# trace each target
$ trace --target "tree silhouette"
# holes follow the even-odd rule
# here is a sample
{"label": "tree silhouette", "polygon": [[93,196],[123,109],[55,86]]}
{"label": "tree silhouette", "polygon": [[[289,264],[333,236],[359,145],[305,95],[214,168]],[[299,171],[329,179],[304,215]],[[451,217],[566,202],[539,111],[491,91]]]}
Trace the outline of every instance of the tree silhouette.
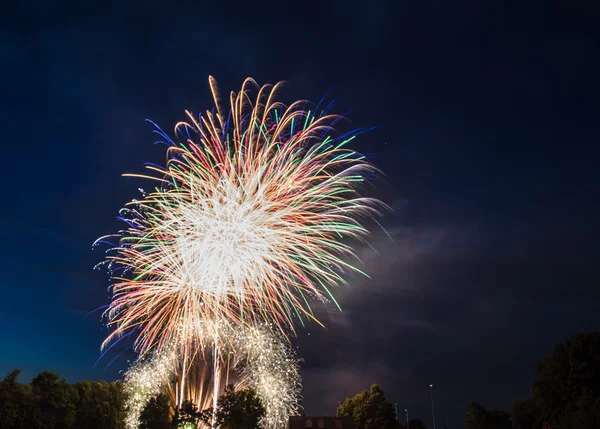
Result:
{"label": "tree silhouette", "polygon": [[159,394],[148,402],[140,414],[140,422],[139,429],[169,429],[171,425],[170,406],[167,396],[163,394]]}
{"label": "tree silhouette", "polygon": [[418,419],[412,419],[414,420],[409,420],[408,425],[409,428],[412,429],[426,429],[426,427],[422,420]]}
{"label": "tree silhouette", "polygon": [[[234,391],[233,385],[228,385],[223,394],[218,400],[217,410],[216,414],[217,426],[224,429],[255,429],[259,427],[260,421],[265,414],[265,410],[259,398],[253,389],[246,389],[238,391]],[[212,421],[212,409],[210,408],[201,412],[201,419],[205,424],[210,425]]]}
{"label": "tree silhouette", "polygon": [[32,400],[29,386],[24,386],[17,382],[21,370],[15,369],[7,375],[0,383],[0,428],[10,428],[19,429],[28,427],[30,425],[25,421],[26,413],[26,409],[30,408],[28,403]]}
{"label": "tree silhouette", "polygon": [[557,346],[553,352],[537,364],[537,379],[534,383],[531,396],[528,400],[516,403],[513,409],[513,417],[516,429],[541,429],[546,423],[553,429],[565,429],[576,428],[580,429],[600,427],[600,333],[596,332],[576,335],[564,343]]}
{"label": "tree silhouette", "polygon": [[47,429],[124,429],[124,423],[123,392],[120,383],[114,383],[86,381],[74,384],[69,384],[55,373],[49,372],[42,372],[28,384],[18,383],[19,370],[13,370],[0,383],[0,429],[7,429]]}
{"label": "tree silhouette", "polygon": [[340,417],[352,417],[358,429],[388,429],[393,428],[396,424],[396,418],[392,404],[386,400],[383,390],[377,385],[373,384],[370,389],[359,393],[351,398],[346,398],[342,404],[338,407],[336,415]]}
{"label": "tree silhouette", "polygon": [[473,402],[468,405],[465,421],[464,429],[511,429],[512,425],[509,414],[503,410],[495,409],[487,410],[483,405]]}
{"label": "tree silhouette", "polygon": [[182,427],[189,428],[196,428],[198,424],[201,417],[201,414],[194,403],[188,400],[185,400],[180,407],[176,408],[172,422],[172,426],[178,428]]}
{"label": "tree silhouette", "polygon": [[73,392],[72,388],[56,373],[46,371],[39,374],[32,380],[31,384],[32,394],[31,427],[42,429],[60,429],[71,428],[74,423],[76,413]]}
{"label": "tree silhouette", "polygon": [[124,428],[124,419],[123,394],[121,383],[110,383],[102,381],[98,382],[88,381],[83,381],[72,386],[74,392],[76,413],[75,423],[72,429],[86,429],[90,428],[105,429],[120,429]]}
{"label": "tree silhouette", "polygon": [[531,398],[524,401],[519,401],[514,404],[512,414],[513,429],[533,429],[538,427],[537,421],[540,414],[535,400]]}

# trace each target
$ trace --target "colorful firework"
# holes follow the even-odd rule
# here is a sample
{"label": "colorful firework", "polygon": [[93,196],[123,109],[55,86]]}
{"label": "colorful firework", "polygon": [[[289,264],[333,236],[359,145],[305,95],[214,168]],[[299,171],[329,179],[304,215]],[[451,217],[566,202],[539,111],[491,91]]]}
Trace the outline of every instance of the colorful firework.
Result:
{"label": "colorful firework", "polygon": [[[340,118],[317,106],[308,111],[306,102],[297,102],[287,107],[276,100],[280,85],[259,87],[251,78],[245,81],[239,94],[231,93],[229,112],[223,110],[214,79],[209,79],[216,110],[197,117],[186,111],[189,121],[176,124],[174,141],[158,128],[168,147],[166,167],[147,165],[155,176],[131,175],[156,181],[156,189],[122,209],[121,216],[129,227],[118,235],[119,244],[110,250],[107,259],[113,282],[113,298],[106,315],[112,331],[102,346],[106,347],[125,334],[135,334],[134,346],[142,359],[142,369],[167,356],[176,356],[176,369],[175,402],[196,395],[198,400],[209,397],[196,389],[205,383],[208,365],[212,365],[212,397],[213,405],[231,367],[242,375],[239,383],[254,386],[269,410],[263,424],[264,428],[279,428],[297,407],[299,380],[296,363],[286,342],[297,321],[316,320],[309,302],[335,300],[330,289],[344,283],[346,273],[361,272],[348,261],[357,257],[346,239],[366,240],[365,222],[379,214],[380,202],[358,194],[365,176],[376,171],[363,157],[345,146],[359,133],[338,134],[333,127]],[[258,90],[254,99],[250,96],[252,88]],[[283,372],[292,375],[280,382]],[[146,354],[154,356],[144,364]],[[234,353],[234,366],[228,358]]]}
{"label": "colorful firework", "polygon": [[246,361],[239,367],[244,385],[253,388],[257,393],[266,411],[260,426],[266,429],[277,429],[286,427],[290,416],[297,414],[299,407],[301,381],[298,364],[295,354],[290,348],[288,342],[278,334],[266,329],[253,327],[240,332],[239,339],[239,346]]}
{"label": "colorful firework", "polygon": [[[218,330],[229,340],[220,344],[220,355],[224,360],[218,373],[220,389],[216,393],[218,397],[226,385],[233,384],[235,389],[251,387],[256,391],[265,408],[265,415],[261,422],[261,427],[265,429],[277,429],[285,426],[290,415],[296,414],[299,408],[299,395],[301,382],[297,360],[286,339],[264,326],[247,328],[223,324]],[[214,395],[213,365],[211,351],[196,354],[194,358],[186,362],[175,352],[176,347],[168,351],[157,353],[141,360],[127,371],[124,384],[127,395],[127,418],[126,422],[128,429],[137,429],[139,416],[146,403],[160,392],[167,393],[171,399],[173,408],[180,406],[184,400],[190,400],[201,410],[213,407]]]}
{"label": "colorful firework", "polygon": [[215,83],[210,79],[217,111],[197,118],[188,112],[190,123],[180,122],[175,128],[178,145],[163,134],[169,146],[167,168],[149,165],[158,177],[132,175],[156,180],[160,185],[140,201],[134,201],[121,214],[129,225],[120,238],[120,244],[109,257],[113,274],[113,298],[108,313],[109,324],[116,329],[105,341],[105,345],[137,326],[136,349],[142,354],[156,346],[172,344],[180,339],[203,340],[190,322],[200,317],[206,320],[227,320],[236,323],[272,323],[282,330],[294,330],[294,319],[314,319],[308,300],[334,300],[331,288],[345,282],[342,273],[359,270],[345,261],[355,253],[343,238],[364,239],[368,232],[362,225],[366,219],[379,214],[377,201],[359,196],[356,189],[374,169],[364,158],[346,147],[356,134],[336,136],[333,127],[339,117],[317,110],[305,110],[306,102],[296,102],[287,108],[275,100],[279,84],[260,88],[255,99],[250,99],[249,90],[257,85],[247,78],[238,94],[231,93],[229,115],[225,114],[220,105]]}
{"label": "colorful firework", "polygon": [[124,380],[124,391],[126,395],[126,400],[125,404],[126,414],[125,422],[127,429],[137,429],[139,425],[139,417],[144,407],[149,400],[165,390],[165,385],[168,385],[177,365],[177,355],[175,351],[166,349],[158,353],[139,360],[125,373]]}

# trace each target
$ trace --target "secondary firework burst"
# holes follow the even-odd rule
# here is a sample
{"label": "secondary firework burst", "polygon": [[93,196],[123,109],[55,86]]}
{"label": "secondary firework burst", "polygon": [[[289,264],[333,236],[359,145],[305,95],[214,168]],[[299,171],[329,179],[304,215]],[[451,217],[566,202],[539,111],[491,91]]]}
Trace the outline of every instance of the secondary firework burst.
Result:
{"label": "secondary firework burst", "polygon": [[175,371],[177,364],[177,355],[175,351],[166,349],[140,360],[125,373],[123,386],[126,397],[125,407],[127,411],[125,421],[127,429],[136,429],[139,424],[139,417],[144,407],[151,398],[161,393],[165,392],[165,388],[169,383]]}
{"label": "secondary firework burst", "polygon": [[[188,120],[175,125],[174,138],[157,129],[168,146],[166,167],[148,165],[149,175],[130,175],[154,180],[156,187],[141,199],[132,201],[120,213],[129,226],[118,235],[118,244],[108,252],[107,262],[112,275],[112,300],[106,315],[112,331],[103,344],[105,348],[125,334],[134,334],[134,346],[141,356],[175,352],[184,363],[182,380],[186,378],[186,362],[207,350],[212,350],[213,374],[220,373],[226,350],[239,350],[239,343],[233,348],[221,327],[236,327],[248,336],[258,326],[286,339],[293,333],[295,323],[316,319],[310,305],[312,301],[335,301],[331,289],[345,283],[346,274],[360,271],[351,263],[356,257],[348,239],[365,240],[369,234],[364,222],[379,215],[380,202],[360,196],[361,183],[376,170],[365,158],[346,146],[361,130],[340,135],[334,128],[340,117],[329,113],[319,105],[308,108],[308,103],[300,100],[286,107],[276,98],[281,84],[260,86],[248,77],[239,93],[230,93],[228,109],[224,108],[214,80],[209,78],[215,109],[197,116],[187,111]],[[260,355],[255,353],[247,361],[248,372]],[[214,377],[213,392],[219,391],[219,377]],[[263,362],[262,368],[270,367],[276,373],[277,367]]]}

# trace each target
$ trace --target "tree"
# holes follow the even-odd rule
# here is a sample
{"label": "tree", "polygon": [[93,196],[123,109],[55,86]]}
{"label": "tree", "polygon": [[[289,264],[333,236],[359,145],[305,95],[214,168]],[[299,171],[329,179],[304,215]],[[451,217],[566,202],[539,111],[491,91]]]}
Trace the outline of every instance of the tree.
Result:
{"label": "tree", "polygon": [[468,406],[466,415],[465,420],[465,429],[478,429],[483,428],[486,422],[487,418],[487,414],[485,408],[481,405],[475,402],[471,402]]}
{"label": "tree", "polygon": [[588,392],[583,392],[576,404],[572,404],[561,420],[561,428],[600,428],[600,398]]}
{"label": "tree", "polygon": [[419,419],[412,419],[414,420],[409,420],[408,425],[409,428],[412,429],[426,429],[426,427],[424,423]]}
{"label": "tree", "polygon": [[201,414],[194,403],[188,400],[185,400],[180,407],[176,408],[172,422],[172,426],[178,428],[196,428],[201,417]]}
{"label": "tree", "polygon": [[47,429],[68,429],[72,428],[75,418],[75,407],[72,387],[56,373],[45,371],[37,375],[31,382],[33,406],[30,415],[32,418],[31,426],[34,428]]}
{"label": "tree", "polygon": [[512,429],[512,424],[510,420],[510,415],[505,411],[498,409],[487,410],[484,406],[475,402],[473,402],[468,405],[465,421],[465,429]]}
{"label": "tree", "polygon": [[512,424],[509,413],[501,409],[496,408],[488,411],[488,420],[485,427],[487,429],[512,429]]}
{"label": "tree", "polygon": [[346,398],[342,404],[338,407],[336,414],[339,417],[352,417],[358,429],[388,429],[393,428],[396,424],[396,418],[392,404],[386,400],[382,389],[378,385],[374,384],[369,389],[359,393],[351,398]]}
{"label": "tree", "polygon": [[[265,410],[256,392],[252,389],[245,389],[236,392],[231,384],[225,388],[224,393],[218,400],[216,416],[217,426],[226,429],[255,429],[259,427],[260,421],[265,414]],[[212,421],[212,409],[209,408],[201,413],[201,419],[205,424],[210,425]]]}
{"label": "tree", "polygon": [[18,383],[19,370],[14,370],[0,381],[0,429],[124,429],[124,421],[123,392],[120,383],[114,383],[86,381],[72,385],[61,379],[58,374],[50,372],[43,372],[39,374],[28,384]]}
{"label": "tree", "polygon": [[534,383],[531,396],[527,401],[516,403],[513,410],[513,416],[516,428],[521,429],[528,428],[539,429],[546,423],[553,429],[567,429],[575,427],[582,429],[600,427],[597,423],[600,415],[600,332],[576,335],[562,344],[558,345],[550,355],[537,363],[537,379]]}
{"label": "tree", "polygon": [[524,401],[519,401],[514,404],[512,414],[513,429],[532,429],[540,426],[537,421],[540,414],[537,408],[536,402],[531,398]]}
{"label": "tree", "polygon": [[171,425],[170,406],[167,396],[163,394],[160,394],[155,397],[150,399],[140,414],[140,422],[139,429],[169,429]]}
{"label": "tree", "polygon": [[90,428],[101,429],[120,429],[124,428],[124,420],[123,393],[121,383],[110,383],[103,381],[96,382],[90,381],[84,381],[73,385],[75,395],[76,413],[74,429],[86,429]]}
{"label": "tree", "polygon": [[0,428],[10,428],[19,429],[27,427],[25,420],[26,415],[26,411],[31,400],[31,390],[17,382],[21,370],[16,369],[6,375],[4,379],[0,382]]}

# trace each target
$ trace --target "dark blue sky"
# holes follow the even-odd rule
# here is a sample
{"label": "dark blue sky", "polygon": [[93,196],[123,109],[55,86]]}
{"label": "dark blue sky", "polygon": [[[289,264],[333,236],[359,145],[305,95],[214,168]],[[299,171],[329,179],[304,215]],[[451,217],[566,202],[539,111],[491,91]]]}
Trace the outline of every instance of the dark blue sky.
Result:
{"label": "dark blue sky", "polygon": [[597,248],[600,237],[599,156],[600,68],[598,57],[600,14],[591,1],[457,2],[392,0],[365,2],[342,1],[205,4],[201,2],[99,2],[97,7],[82,3],[21,1],[3,12],[0,36],[3,173],[1,232],[2,294],[0,302],[0,372],[22,367],[24,381],[43,369],[55,370],[70,380],[115,378],[131,356],[127,353],[105,370],[114,353],[93,367],[105,332],[97,314],[84,318],[89,311],[108,302],[107,275],[91,269],[104,256],[90,247],[95,238],[118,229],[117,210],[136,194],[140,183],[119,174],[140,171],[144,162],[164,159],[163,148],[154,146],[149,117],[167,130],[189,110],[210,109],[207,75],[215,75],[223,91],[236,90],[247,75],[262,83],[289,80],[284,97],[317,100],[334,84],[339,114],[351,109],[352,125],[380,127],[357,140],[357,149],[368,153],[388,177],[376,183],[376,194],[396,209],[383,222],[395,241],[376,234],[374,243],[380,254],[360,250],[372,280],[356,279],[352,288],[341,292],[342,314],[332,314],[326,331],[315,327],[299,331],[298,344],[305,381],[306,414],[333,412],[337,401],[378,381],[392,399],[429,423],[427,385],[435,383],[439,417],[448,414],[452,427],[459,427],[468,400],[505,407],[529,394],[534,362],[572,334],[600,329]]}

